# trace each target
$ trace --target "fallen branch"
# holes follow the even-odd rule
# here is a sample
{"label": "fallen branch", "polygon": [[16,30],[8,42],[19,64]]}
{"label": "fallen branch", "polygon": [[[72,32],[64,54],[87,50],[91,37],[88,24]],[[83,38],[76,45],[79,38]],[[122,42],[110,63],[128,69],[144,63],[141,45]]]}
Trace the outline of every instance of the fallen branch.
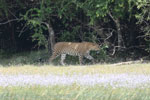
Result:
{"label": "fallen branch", "polygon": [[122,62],[113,64],[114,66],[127,65],[139,63],[142,63],[143,61],[143,59],[139,59],[141,60],[132,61]]}

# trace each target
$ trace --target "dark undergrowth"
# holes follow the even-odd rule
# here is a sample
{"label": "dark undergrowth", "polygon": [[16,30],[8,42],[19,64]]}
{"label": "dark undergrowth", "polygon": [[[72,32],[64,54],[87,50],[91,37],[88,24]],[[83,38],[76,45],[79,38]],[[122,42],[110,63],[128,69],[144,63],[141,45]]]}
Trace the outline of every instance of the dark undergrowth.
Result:
{"label": "dark undergrowth", "polygon": [[[6,66],[10,65],[27,64],[41,64],[39,65],[45,64],[49,64],[48,58],[49,60],[50,56],[47,51],[48,50],[40,50],[32,51],[20,52],[16,53],[6,52],[1,50],[0,53],[0,65],[6,65]],[[127,53],[123,52],[117,55],[111,56],[103,50],[99,50],[101,51],[97,54],[96,52],[92,52],[89,54],[94,57],[95,61],[95,63],[115,63],[125,61],[136,60],[140,60],[138,59],[144,58],[145,60],[145,58],[137,54],[131,53]],[[65,63],[68,65],[75,65],[79,64],[79,61],[77,56],[67,56],[65,60]],[[57,57],[53,62],[54,65],[59,65],[60,63],[60,57]],[[93,63],[89,60],[85,58],[83,60],[83,64],[89,65],[87,64],[91,64]],[[149,56],[146,56],[146,59],[149,59]]]}

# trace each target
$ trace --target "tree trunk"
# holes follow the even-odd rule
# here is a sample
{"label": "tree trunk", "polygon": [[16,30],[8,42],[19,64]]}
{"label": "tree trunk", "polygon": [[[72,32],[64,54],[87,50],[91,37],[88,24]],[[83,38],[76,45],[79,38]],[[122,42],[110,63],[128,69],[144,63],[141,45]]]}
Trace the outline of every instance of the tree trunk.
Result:
{"label": "tree trunk", "polygon": [[50,21],[49,23],[43,22],[41,22],[41,23],[46,25],[48,29],[48,34],[49,32],[48,37],[48,47],[47,45],[49,55],[51,56],[54,48],[55,40],[55,36],[54,31],[51,25],[50,23],[49,25]]}
{"label": "tree trunk", "polygon": [[51,25],[49,24],[47,24],[49,34],[48,39],[48,52],[51,56],[54,48],[55,40],[55,38],[54,31]]}
{"label": "tree trunk", "polygon": [[117,20],[115,21],[118,35],[117,38],[118,36],[118,49],[120,49],[123,45],[123,39],[121,29],[120,23],[119,19],[115,19]]}
{"label": "tree trunk", "polygon": [[114,21],[116,25],[117,33],[118,42],[117,44],[118,50],[122,49],[120,48],[124,46],[123,43],[123,39],[122,35],[120,22],[119,18],[117,18],[115,19],[110,12],[108,14],[112,19]]}

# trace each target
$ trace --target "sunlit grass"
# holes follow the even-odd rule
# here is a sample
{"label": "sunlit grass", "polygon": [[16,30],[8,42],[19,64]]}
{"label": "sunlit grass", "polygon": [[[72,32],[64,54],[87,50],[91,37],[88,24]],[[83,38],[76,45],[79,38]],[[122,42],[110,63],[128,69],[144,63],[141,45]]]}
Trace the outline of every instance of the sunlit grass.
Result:
{"label": "sunlit grass", "polygon": [[98,65],[88,65],[78,66],[80,65],[72,66],[64,66],[44,65],[37,66],[33,65],[18,65],[4,66],[0,67],[0,73],[3,74],[44,74],[42,75],[50,74],[54,74],[59,75],[64,74],[68,75],[67,74],[71,75],[72,74],[117,74],[126,73],[143,74],[150,74],[150,64],[137,64],[125,65],[115,66],[111,64],[104,64],[100,65],[100,64]]}
{"label": "sunlit grass", "polygon": [[[53,85],[43,86],[37,85],[31,86],[25,85],[27,86],[8,86],[4,87],[0,86],[0,100],[150,100],[150,88],[148,87],[138,87],[134,88],[122,87],[102,86],[98,85],[90,86],[85,86],[74,83],[75,84],[67,85]],[[80,65],[72,66],[63,66],[43,65],[38,66],[34,65],[21,65],[1,66],[0,69],[0,74],[9,75],[23,74],[28,75],[26,74],[33,75],[39,74],[42,75],[46,75],[50,74],[57,75],[69,75],[84,74],[88,75],[95,74],[119,74],[119,75],[124,73],[129,74],[143,74],[147,75],[150,74],[150,64],[137,64],[125,65],[115,66],[111,64],[100,64],[98,65],[88,65],[78,66]]]}
{"label": "sunlit grass", "polygon": [[106,87],[100,87],[96,86],[92,87],[82,87],[77,85],[74,85],[70,86],[56,86],[42,87],[38,86],[30,87],[14,87],[0,88],[0,100],[150,100],[150,94],[149,96],[150,90],[149,88],[140,89],[136,88],[132,89],[124,88],[115,88],[115,89],[110,87],[104,88]]}

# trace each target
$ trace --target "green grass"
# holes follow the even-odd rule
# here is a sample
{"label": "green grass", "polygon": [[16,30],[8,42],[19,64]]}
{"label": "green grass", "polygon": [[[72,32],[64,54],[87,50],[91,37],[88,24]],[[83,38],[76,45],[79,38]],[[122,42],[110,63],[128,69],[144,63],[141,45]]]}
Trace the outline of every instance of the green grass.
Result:
{"label": "green grass", "polygon": [[[38,64],[43,62],[47,62],[46,61],[49,57],[49,56],[46,50],[41,50],[37,51],[23,52],[18,53],[14,53],[4,52],[5,53],[0,52],[0,65],[7,66],[11,65],[26,64]],[[42,60],[40,63],[39,59],[43,59]]]}
{"label": "green grass", "polygon": [[[0,100],[150,100],[150,88],[126,88],[122,87],[122,88],[105,87],[97,86],[98,85],[92,86],[82,86],[75,84],[67,86],[58,85],[56,86],[28,86],[22,87],[16,86],[0,87]],[[8,66],[4,66],[0,67],[0,73],[3,74],[39,74],[43,75],[48,74],[57,74],[57,75],[74,73],[79,74],[94,74],[99,73],[103,74],[116,73],[118,74],[125,73],[148,74],[150,74],[150,64],[135,64],[127,65],[115,66],[111,64],[109,65],[102,64],[104,65],[94,65],[86,66],[88,65],[80,66],[61,66],[45,65],[41,66],[29,65],[21,65],[13,66],[15,65]]]}
{"label": "green grass", "polygon": [[38,86],[30,87],[14,87],[0,88],[0,100],[150,100],[150,94],[149,96],[150,90],[149,88],[139,89],[138,89],[118,88],[114,89],[110,87],[104,88],[106,87],[100,87],[96,86],[92,87],[81,87],[77,85],[74,85],[70,86],[56,86],[42,87]]}

